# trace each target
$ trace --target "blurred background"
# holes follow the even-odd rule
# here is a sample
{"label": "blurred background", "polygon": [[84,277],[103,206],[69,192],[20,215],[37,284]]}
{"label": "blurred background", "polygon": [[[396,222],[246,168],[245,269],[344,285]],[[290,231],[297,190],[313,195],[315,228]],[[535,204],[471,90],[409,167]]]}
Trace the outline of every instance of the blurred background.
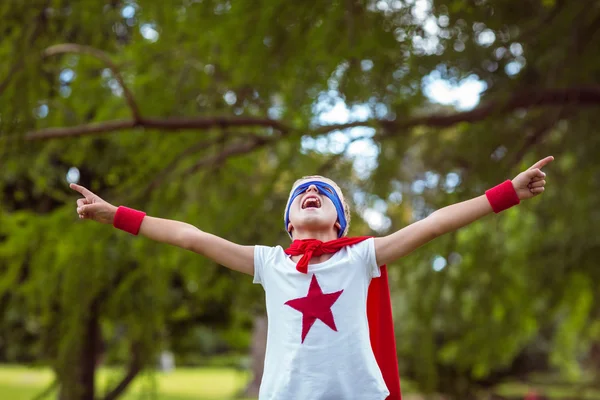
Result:
{"label": "blurred background", "polygon": [[77,218],[70,182],[81,183],[115,205],[125,204],[162,218],[178,219],[241,244],[288,245],[282,217],[291,183],[303,175],[322,174],[339,182],[354,210],[350,235],[384,235],[423,218],[440,207],[479,195],[549,154],[557,159],[547,169],[548,187],[542,196],[438,239],[389,267],[401,379],[405,399],[600,399],[600,227],[600,2],[589,0],[334,0],[330,1],[242,0],[3,0],[0,11],[0,399],[114,400],[149,399],[165,400],[255,398],[262,371],[266,326],[263,289],[248,277],[222,267],[198,255]]}

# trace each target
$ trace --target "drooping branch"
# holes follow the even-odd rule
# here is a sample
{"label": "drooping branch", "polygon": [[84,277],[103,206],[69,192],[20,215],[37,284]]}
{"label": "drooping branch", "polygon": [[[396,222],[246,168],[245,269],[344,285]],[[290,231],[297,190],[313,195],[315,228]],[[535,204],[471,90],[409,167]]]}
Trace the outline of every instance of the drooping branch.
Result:
{"label": "drooping branch", "polygon": [[[34,28],[27,42],[31,47],[34,43],[44,30],[46,26],[47,20],[46,11],[49,4],[51,0],[46,0],[39,8],[40,11],[35,19],[35,23]],[[0,96],[11,82],[13,77],[17,72],[23,68],[24,64],[24,59],[22,55],[10,69],[7,75],[4,80],[0,84]]]}
{"label": "drooping branch", "polygon": [[[129,203],[137,201],[142,198],[149,196],[151,192],[157,188],[175,171],[177,166],[191,155],[201,151],[204,151],[218,144],[225,145],[218,153],[199,159],[194,165],[179,173],[180,175],[184,176],[195,173],[204,168],[218,166],[231,157],[238,155],[248,154],[254,150],[274,142],[282,136],[261,136],[251,133],[244,133],[223,131],[220,135],[209,139],[202,140],[189,147],[178,155],[161,170],[152,176],[154,177],[138,191],[134,189],[140,185],[136,182],[133,188],[121,187],[114,193],[108,193],[107,198],[119,198],[120,201]],[[119,197],[121,193],[127,193],[126,197]],[[234,140],[227,145],[227,141],[233,138]]]}
{"label": "drooping branch", "polygon": [[[305,133],[315,135],[326,134],[333,131],[347,129],[355,127],[384,127],[388,135],[398,131],[419,126],[446,128],[462,122],[474,123],[490,117],[504,115],[516,110],[568,105],[579,106],[600,106],[600,87],[592,86],[519,92],[504,100],[491,101],[472,110],[450,114],[436,114],[405,119],[387,120],[370,120],[318,126]],[[193,130],[203,130],[217,128],[248,127],[256,127],[271,128],[282,133],[293,131],[291,127],[279,121],[267,118],[243,117],[200,117],[196,118],[142,118],[137,121],[133,120],[120,120],[81,125],[72,127],[50,128],[30,132],[25,135],[25,140],[39,140],[72,137],[92,134],[107,133],[136,127],[140,127],[170,131]]]}
{"label": "drooping branch", "polygon": [[4,80],[0,83],[0,93],[1,95],[11,82],[15,74],[23,67],[24,63],[22,59],[21,60],[17,62],[12,66]]}
{"label": "drooping branch", "polygon": [[158,173],[154,177],[146,187],[140,192],[139,196],[144,197],[149,195],[151,191],[155,189],[162,184],[164,180],[170,173],[174,171],[181,161],[185,160],[191,154],[208,149],[218,143],[225,141],[226,137],[226,132],[223,133],[215,138],[203,140],[189,147],[184,151],[178,155]]}
{"label": "drooping branch", "polygon": [[563,119],[570,117],[575,112],[572,109],[565,107],[552,115],[552,116],[545,114],[534,121],[532,131],[525,137],[525,141],[515,154],[510,164],[511,168],[519,164],[531,147],[535,146],[542,141],[545,136],[555,127],[557,123]]}
{"label": "drooping branch", "polygon": [[217,165],[228,159],[230,157],[237,155],[249,153],[254,150],[275,141],[281,137],[279,136],[266,137],[262,136],[256,136],[249,140],[238,141],[225,148],[219,153],[215,155],[203,158],[184,172],[184,174],[190,174],[210,165]]}
{"label": "drooping branch", "polygon": [[59,54],[69,53],[86,54],[93,56],[103,62],[110,70],[122,89],[128,105],[131,110],[134,122],[140,121],[141,117],[138,107],[131,92],[125,83],[118,68],[106,53],[98,49],[88,46],[71,43],[65,43],[52,46],[43,51],[43,57],[45,58]]}
{"label": "drooping branch", "polygon": [[103,400],[114,400],[121,396],[126,389],[129,385],[135,378],[141,370],[142,366],[141,357],[140,353],[139,346],[134,343],[131,347],[130,354],[131,358],[129,362],[127,372],[119,383],[108,393],[104,396]]}
{"label": "drooping branch", "polygon": [[365,136],[359,136],[354,138],[347,142],[342,150],[336,154],[330,156],[317,170],[316,175],[326,175],[333,166],[335,166],[338,161],[344,157],[352,144],[357,141],[369,138]]}
{"label": "drooping branch", "polygon": [[[270,136],[262,136],[246,134],[247,138],[236,140],[232,143],[226,146],[218,153],[204,157],[199,160],[194,164],[180,173],[183,177],[197,172],[204,168],[211,167],[217,167],[231,157],[250,153],[255,150],[274,142],[279,139],[282,135]],[[132,202],[149,195],[152,190],[156,189],[175,168],[178,164],[188,156],[199,150],[208,148],[226,139],[223,135],[215,138],[201,141],[195,145],[187,149],[171,162],[152,179],[144,188],[131,195],[120,199],[123,202],[131,203]],[[125,190],[121,187],[118,191],[120,193],[130,193],[134,190]],[[109,194],[108,197],[119,196],[116,192],[115,194]]]}
{"label": "drooping branch", "polygon": [[59,386],[59,382],[57,378],[55,378],[44,390],[35,396],[32,400],[42,400],[48,398],[51,393],[55,391],[55,389]]}
{"label": "drooping branch", "polygon": [[186,159],[186,157],[197,152],[209,149],[212,145],[225,141],[225,135],[219,135],[218,137],[201,141],[192,146],[188,147],[168,164],[159,172],[155,176],[144,192],[145,195],[160,185],[165,177],[174,170],[181,161]]}

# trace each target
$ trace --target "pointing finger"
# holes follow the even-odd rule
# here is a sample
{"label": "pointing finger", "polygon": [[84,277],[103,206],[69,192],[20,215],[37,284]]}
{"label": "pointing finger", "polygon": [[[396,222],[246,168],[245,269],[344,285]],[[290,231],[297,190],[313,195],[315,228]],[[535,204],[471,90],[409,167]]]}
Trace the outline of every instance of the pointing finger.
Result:
{"label": "pointing finger", "polygon": [[549,163],[554,160],[554,157],[553,156],[549,156],[542,159],[537,162],[532,166],[528,169],[540,169],[542,168]]}
{"label": "pointing finger", "polygon": [[86,188],[82,186],[78,185],[74,183],[72,183],[68,186],[72,189],[78,192],[84,196],[84,197],[89,198],[95,196],[95,194]]}

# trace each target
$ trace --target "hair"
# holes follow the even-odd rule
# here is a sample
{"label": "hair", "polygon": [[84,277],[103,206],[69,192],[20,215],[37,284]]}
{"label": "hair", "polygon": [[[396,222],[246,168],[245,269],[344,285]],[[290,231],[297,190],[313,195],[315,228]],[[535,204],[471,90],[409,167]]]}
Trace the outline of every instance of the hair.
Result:
{"label": "hair", "polygon": [[334,181],[326,177],[318,175],[313,175],[309,176],[305,176],[295,181],[290,192],[288,199],[286,203],[286,210],[284,210],[284,219],[287,206],[295,189],[301,182],[306,180],[315,178],[325,180],[336,190],[336,192],[342,203],[344,211],[344,215],[346,220],[346,226],[342,235],[343,236],[347,235],[350,225],[351,215],[349,206],[345,199],[345,198],[341,189]]}

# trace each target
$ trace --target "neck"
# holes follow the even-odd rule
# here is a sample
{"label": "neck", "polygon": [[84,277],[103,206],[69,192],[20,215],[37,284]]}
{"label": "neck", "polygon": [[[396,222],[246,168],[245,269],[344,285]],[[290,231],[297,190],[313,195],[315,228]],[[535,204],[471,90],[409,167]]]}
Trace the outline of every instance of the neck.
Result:
{"label": "neck", "polygon": [[[293,234],[293,240],[297,240],[314,239],[318,240],[322,242],[326,242],[337,239],[337,232],[333,231],[305,231],[299,230]],[[324,262],[330,259],[334,254],[324,254],[320,256],[314,256],[310,259],[309,264],[316,264]],[[300,260],[302,256],[292,256],[291,260],[296,263]]]}
{"label": "neck", "polygon": [[302,231],[293,232],[293,240],[298,240],[315,239],[324,242],[332,241],[338,238],[337,232],[333,231],[334,230],[325,232],[323,231]]}

